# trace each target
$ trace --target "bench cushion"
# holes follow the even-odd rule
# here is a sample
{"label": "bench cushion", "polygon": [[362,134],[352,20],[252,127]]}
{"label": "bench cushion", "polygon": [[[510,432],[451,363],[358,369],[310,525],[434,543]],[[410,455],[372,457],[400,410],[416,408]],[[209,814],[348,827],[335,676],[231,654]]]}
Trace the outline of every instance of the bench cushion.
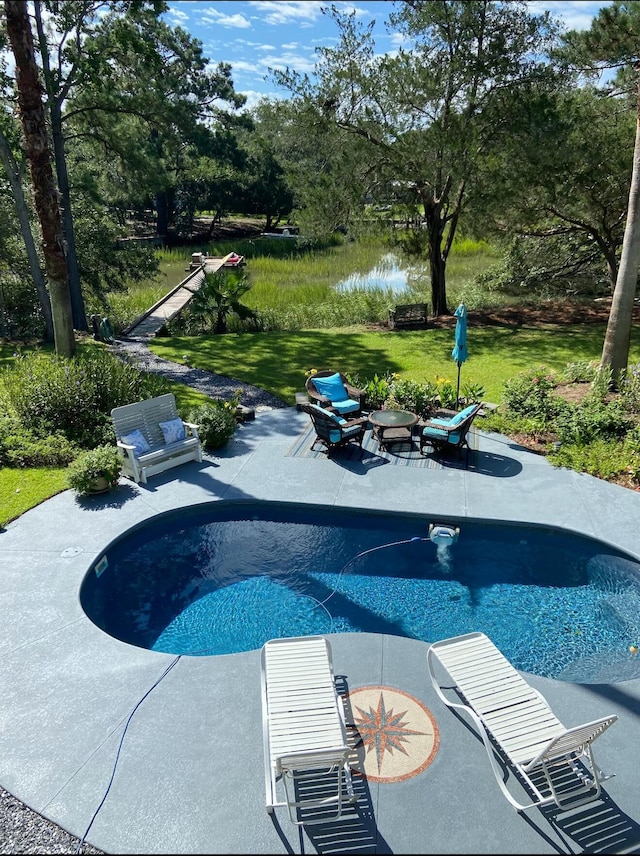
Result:
{"label": "bench cushion", "polygon": [[164,439],[167,444],[171,444],[185,439],[186,434],[184,425],[182,419],[177,417],[170,420],[159,423]]}
{"label": "bench cushion", "polygon": [[121,437],[121,441],[127,445],[130,445],[134,446],[134,453],[138,456],[147,452],[150,450],[150,446],[140,429],[135,429],[135,430]]}

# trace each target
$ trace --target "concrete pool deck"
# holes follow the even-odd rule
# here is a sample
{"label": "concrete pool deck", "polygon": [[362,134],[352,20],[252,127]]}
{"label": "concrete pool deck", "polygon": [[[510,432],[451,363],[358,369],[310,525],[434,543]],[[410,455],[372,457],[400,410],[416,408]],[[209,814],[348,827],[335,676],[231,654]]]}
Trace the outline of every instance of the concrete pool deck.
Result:
{"label": "concrete pool deck", "polygon": [[245,423],[225,449],[157,476],[140,486],[124,480],[117,491],[80,500],[71,490],[59,494],[0,530],[0,571],[3,582],[0,603],[0,784],[24,803],[80,838],[109,853],[640,853],[640,807],[638,777],[640,749],[640,679],[581,685],[527,675],[527,680],[544,693],[557,717],[568,727],[614,712],[620,720],[595,743],[596,760],[615,776],[604,784],[603,799],[568,814],[534,809],[519,815],[504,799],[494,779],[484,747],[470,729],[437,699],[426,670],[426,643],[384,634],[331,634],[335,674],[348,693],[364,687],[390,687],[413,698],[431,712],[439,733],[438,751],[422,772],[391,782],[355,779],[359,801],[345,821],[302,829],[293,825],[282,808],[272,818],[265,810],[259,665],[259,651],[213,657],[176,657],[131,647],[104,634],[83,614],[78,588],[88,568],[121,533],[161,512],[216,500],[255,499],[406,511],[439,517],[529,521],[577,530],[640,557],[640,494],[570,470],[559,470],[501,435],[481,433],[469,468],[447,467],[364,466],[286,455],[309,419],[294,408],[259,412],[254,422]]}

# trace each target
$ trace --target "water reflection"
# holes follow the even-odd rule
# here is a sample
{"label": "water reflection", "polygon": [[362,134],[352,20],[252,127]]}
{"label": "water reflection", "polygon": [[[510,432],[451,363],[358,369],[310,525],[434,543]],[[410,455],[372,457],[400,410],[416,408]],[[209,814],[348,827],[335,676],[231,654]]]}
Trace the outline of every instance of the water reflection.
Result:
{"label": "water reflection", "polygon": [[423,274],[420,269],[403,266],[401,259],[393,253],[384,254],[375,267],[366,273],[355,273],[334,285],[337,291],[349,291],[359,289],[370,290],[377,289],[390,290],[395,293],[401,293],[419,284],[415,280]]}

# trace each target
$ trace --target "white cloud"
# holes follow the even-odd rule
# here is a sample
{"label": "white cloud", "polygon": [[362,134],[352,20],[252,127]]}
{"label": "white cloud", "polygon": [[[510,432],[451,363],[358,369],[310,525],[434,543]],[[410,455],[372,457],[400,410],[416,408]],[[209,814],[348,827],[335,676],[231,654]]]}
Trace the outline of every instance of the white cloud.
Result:
{"label": "white cloud", "polygon": [[167,16],[172,24],[177,21],[181,26],[185,24],[189,20],[189,16],[183,12],[174,8],[170,8],[167,14]]}
{"label": "white cloud", "polygon": [[315,60],[316,59],[285,52],[278,56],[274,55],[264,57],[260,62],[260,67],[267,67],[282,70],[289,68],[301,73],[313,73],[315,69]]}
{"label": "white cloud", "polygon": [[322,0],[279,0],[275,2],[271,0],[250,0],[249,4],[261,14],[265,14],[264,21],[272,25],[280,25],[295,24],[299,26],[310,26],[322,15],[322,8],[328,4]]}
{"label": "white cloud", "polygon": [[611,0],[556,0],[528,0],[532,13],[539,14],[548,10],[554,17],[560,18],[568,30],[585,30],[590,28],[593,17],[597,15],[599,10],[605,6],[610,5]]}
{"label": "white cloud", "polygon": [[239,28],[243,29],[252,27],[250,20],[241,14],[227,15],[215,9],[207,9],[202,14],[201,22],[205,25],[213,24],[216,26],[231,28]]}
{"label": "white cloud", "polygon": [[[378,9],[373,10],[364,8],[356,5],[350,2],[340,2],[334,4],[340,12],[347,14],[355,13],[356,18],[368,17],[370,18],[378,15]],[[379,10],[381,16],[385,16],[391,10],[388,8],[383,8],[385,4],[378,2],[368,4],[372,7],[380,7]]]}

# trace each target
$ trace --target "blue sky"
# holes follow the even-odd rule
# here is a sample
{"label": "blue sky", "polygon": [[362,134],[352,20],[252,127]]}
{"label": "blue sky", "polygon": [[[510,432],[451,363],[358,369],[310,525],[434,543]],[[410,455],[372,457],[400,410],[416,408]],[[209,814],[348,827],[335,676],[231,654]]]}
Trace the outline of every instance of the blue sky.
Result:
{"label": "blue sky", "polygon": [[[182,27],[202,42],[204,54],[215,64],[221,61],[231,63],[235,90],[246,95],[249,109],[261,96],[286,97],[285,93],[266,79],[269,68],[292,68],[299,72],[312,72],[315,62],[315,49],[320,46],[333,46],[337,40],[337,31],[333,22],[322,13],[322,8],[330,5],[330,0],[223,0],[169,0],[170,11],[165,16],[168,23]],[[401,43],[397,34],[388,32],[385,23],[393,4],[390,0],[369,0],[369,2],[334,0],[334,5],[342,11],[354,10],[365,25],[375,19],[376,50],[382,53],[396,50]],[[589,27],[592,18],[602,6],[608,5],[607,0],[528,0],[534,12],[549,10],[562,19],[568,29],[584,29]]]}

